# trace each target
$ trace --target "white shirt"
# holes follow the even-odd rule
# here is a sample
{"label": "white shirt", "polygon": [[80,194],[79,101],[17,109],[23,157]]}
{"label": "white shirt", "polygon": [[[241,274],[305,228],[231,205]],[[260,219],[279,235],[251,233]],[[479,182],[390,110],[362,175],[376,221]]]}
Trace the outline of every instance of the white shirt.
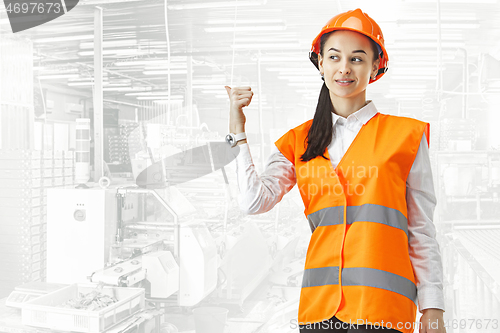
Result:
{"label": "white shirt", "polygon": [[[433,221],[434,210],[437,202],[434,192],[432,173],[426,137],[424,132],[415,159],[407,179],[407,195],[409,254],[417,284],[418,306],[421,313],[428,308],[444,309],[443,274],[442,262],[439,244],[436,239],[436,231]],[[266,164],[264,172],[259,176],[256,171],[250,152],[248,143],[239,145],[240,151],[236,158],[236,170],[240,194],[238,200],[240,209],[249,215],[264,213],[272,209],[296,184],[295,166],[274,146]],[[328,147],[331,163],[335,168],[358,133],[362,126],[378,112],[372,100],[367,105],[345,118],[332,112],[333,128],[332,142]]]}

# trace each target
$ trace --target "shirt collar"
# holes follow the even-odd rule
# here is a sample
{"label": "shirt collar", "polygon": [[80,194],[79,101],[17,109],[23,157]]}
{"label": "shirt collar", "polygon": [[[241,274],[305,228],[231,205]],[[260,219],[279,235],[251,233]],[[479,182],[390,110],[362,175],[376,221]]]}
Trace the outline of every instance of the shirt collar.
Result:
{"label": "shirt collar", "polygon": [[347,121],[356,121],[360,122],[364,125],[378,112],[372,100],[368,100],[366,105],[357,111],[351,114],[346,118],[343,117],[332,112],[332,122],[334,126],[338,120],[341,119],[340,121],[344,124]]}

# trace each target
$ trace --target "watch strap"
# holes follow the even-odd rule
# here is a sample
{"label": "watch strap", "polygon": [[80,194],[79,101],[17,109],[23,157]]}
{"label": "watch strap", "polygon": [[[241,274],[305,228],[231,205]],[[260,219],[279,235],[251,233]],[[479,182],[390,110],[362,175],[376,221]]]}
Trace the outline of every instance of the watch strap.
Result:
{"label": "watch strap", "polygon": [[246,135],[246,133],[244,132],[236,134],[235,135],[235,142],[237,142],[243,140],[247,138]]}

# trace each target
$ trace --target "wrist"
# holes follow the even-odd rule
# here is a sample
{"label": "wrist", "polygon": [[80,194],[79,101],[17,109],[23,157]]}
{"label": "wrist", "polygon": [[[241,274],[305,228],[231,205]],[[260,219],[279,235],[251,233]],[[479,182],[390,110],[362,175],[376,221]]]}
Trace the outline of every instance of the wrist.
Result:
{"label": "wrist", "polygon": [[230,128],[230,132],[234,134],[237,134],[245,132],[245,126],[243,125],[231,125]]}
{"label": "wrist", "polygon": [[244,139],[239,141],[238,140],[237,145],[239,145],[247,143],[247,139]]}

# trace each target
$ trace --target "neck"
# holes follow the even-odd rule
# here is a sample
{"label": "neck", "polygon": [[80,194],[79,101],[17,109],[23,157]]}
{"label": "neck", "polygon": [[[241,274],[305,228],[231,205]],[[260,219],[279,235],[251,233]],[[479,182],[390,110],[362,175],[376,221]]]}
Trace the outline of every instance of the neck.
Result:
{"label": "neck", "polygon": [[367,104],[365,91],[354,97],[350,97],[346,98],[330,94],[330,96],[333,106],[333,112],[342,117],[347,118],[351,114],[359,110]]}

